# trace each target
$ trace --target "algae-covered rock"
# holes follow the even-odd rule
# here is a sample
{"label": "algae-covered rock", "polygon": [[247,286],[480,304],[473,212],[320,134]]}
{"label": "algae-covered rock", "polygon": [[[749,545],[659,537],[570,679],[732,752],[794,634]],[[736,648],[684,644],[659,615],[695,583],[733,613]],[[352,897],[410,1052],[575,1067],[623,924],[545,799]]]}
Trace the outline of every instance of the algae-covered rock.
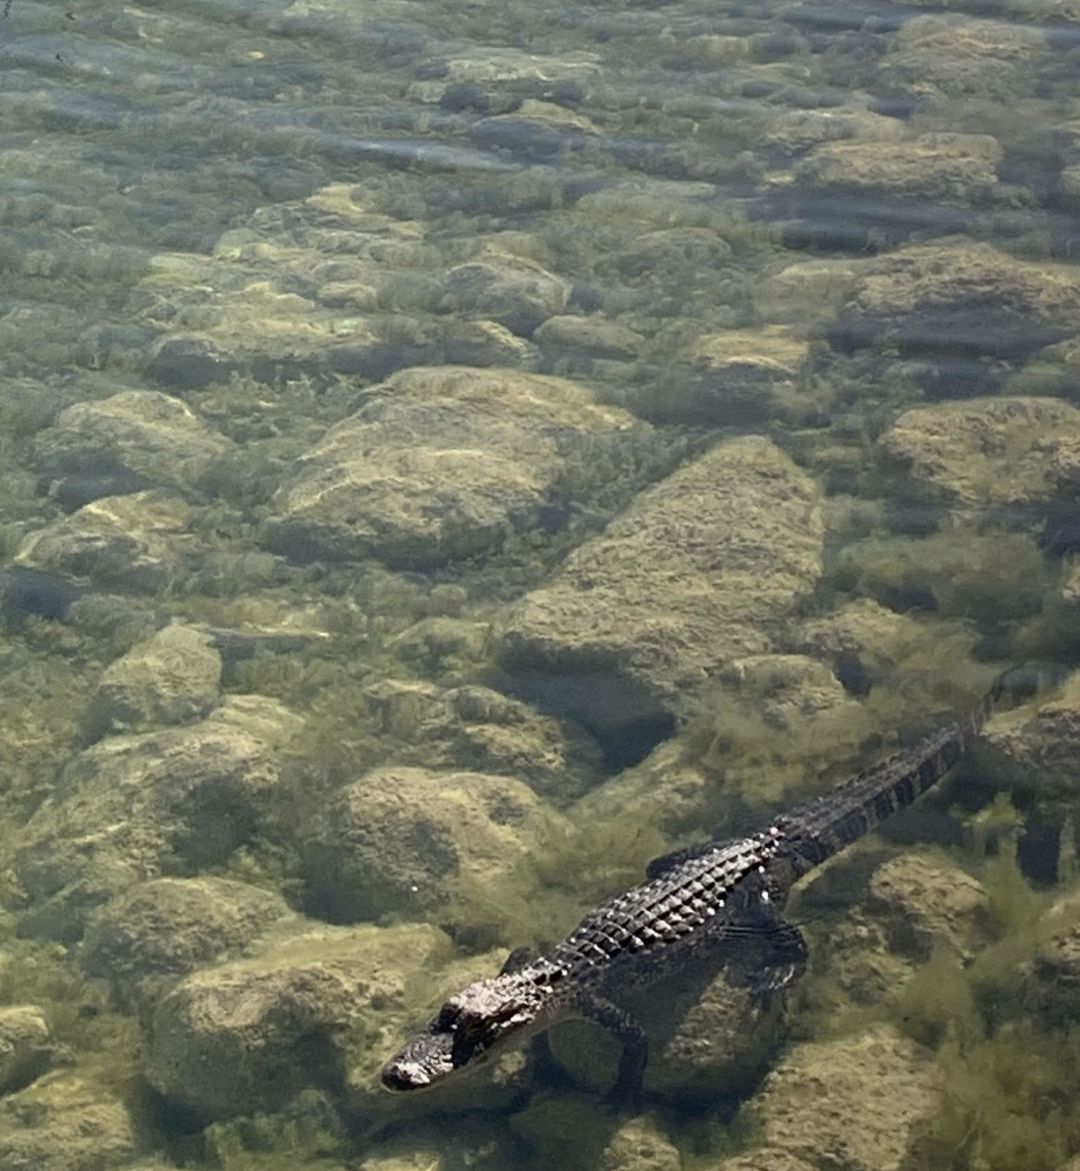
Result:
{"label": "algae-covered rock", "polygon": [[51,474],[111,471],[130,475],[143,485],[191,489],[214,461],[228,452],[232,445],[180,401],[155,391],[123,390],[106,399],[75,404],[61,412],[53,425],[35,436],[35,453],[38,464]]}
{"label": "algae-covered rock", "polygon": [[195,878],[159,879],[137,884],[102,908],[89,923],[80,954],[80,964],[88,974],[109,980],[115,994],[125,1003],[145,982],[180,976],[244,948],[275,921],[289,915],[289,908],[278,895],[243,883],[210,876]]}
{"label": "algae-covered rock", "polygon": [[481,319],[464,320],[454,317],[444,322],[442,339],[447,364],[480,367],[532,368],[536,353],[536,346],[531,342],[513,333],[503,325],[493,321]]}
{"label": "algae-covered rock", "polygon": [[51,1030],[43,1011],[37,1005],[11,1005],[0,1008],[0,1095],[7,1094],[26,1086],[47,1071],[55,1053]]}
{"label": "algae-covered rock", "polygon": [[424,567],[490,550],[512,531],[532,524],[569,458],[595,444],[615,443],[621,434],[643,426],[622,410],[595,405],[587,389],[567,380],[501,370],[445,367],[404,370],[384,383],[360,411],[332,428],[299,462],[297,475],[276,494],[266,537],[271,544],[295,559],[379,557],[391,565]]}
{"label": "algae-covered rock", "polygon": [[853,140],[868,140],[876,149],[879,144],[900,139],[904,136],[904,125],[896,119],[864,109],[800,109],[780,112],[772,122],[764,137],[765,144],[771,149],[787,154],[794,154],[825,143]]}
{"label": "algae-covered rock", "polygon": [[100,681],[87,718],[88,726],[95,739],[106,733],[145,730],[154,726],[190,723],[205,715],[218,701],[222,660],[205,634],[183,624],[173,624],[160,631],[151,639],[134,647],[107,668]]}
{"label": "algae-covered rock", "polygon": [[754,289],[754,305],[760,315],[768,321],[798,325],[803,328],[828,323],[837,315],[856,287],[867,262],[844,259],[817,259],[790,265],[777,272],[765,275]]}
{"label": "algae-covered rock", "polygon": [[897,664],[937,636],[938,632],[908,615],[898,613],[869,598],[858,598],[827,614],[807,620],[799,629],[795,645],[797,649],[829,662],[837,676],[853,694],[865,694],[873,683],[892,670]]}
{"label": "algae-covered rock", "polygon": [[986,201],[997,182],[997,167],[1004,155],[1001,145],[990,135],[935,133],[895,142],[835,142],[816,147],[794,171],[798,185],[843,196],[917,198],[943,203],[968,203]]}
{"label": "algae-covered rock", "polygon": [[364,697],[370,711],[400,743],[399,756],[401,763],[444,769],[510,776],[522,780],[537,793],[556,801],[568,801],[596,783],[603,771],[598,745],[574,724],[539,713],[528,705],[488,688],[472,684],[446,690],[415,681],[386,680],[365,689]]}
{"label": "algae-covered rock", "polygon": [[877,65],[877,80],[885,90],[903,94],[922,104],[950,108],[948,103],[979,98],[1009,104],[1028,94],[1037,74],[1032,60],[1047,48],[1046,33],[1026,23],[975,19],[967,14],[951,14],[919,16],[905,22],[896,36],[891,52]]}
{"label": "algae-covered rock", "polygon": [[30,818],[14,860],[15,872],[31,901],[21,920],[22,932],[70,941],[80,936],[88,913],[139,880],[156,877],[169,870],[210,865],[224,861],[235,847],[253,836],[278,773],[265,745],[245,731],[209,720],[191,727],[141,735],[110,737],[81,752],[65,769],[55,790]]}
{"label": "algae-covered rock", "polygon": [[875,1025],[859,1036],[798,1045],[773,1069],[751,1109],[766,1147],[782,1150],[817,1167],[843,1167],[849,1171],[898,1171],[909,1166],[917,1153],[921,1129],[937,1112],[938,1094],[936,1071],[928,1053],[887,1025]]}
{"label": "algae-covered rock", "polygon": [[445,917],[456,899],[455,914],[473,928],[499,920],[499,891],[505,892],[507,910],[514,899],[529,897],[522,865],[542,834],[555,828],[559,821],[524,783],[508,777],[407,767],[378,768],[342,790],[330,807],[322,828],[307,850],[313,904],[321,914],[337,920],[359,920],[402,912],[415,917]]}
{"label": "algae-covered rock", "polygon": [[999,713],[984,731],[984,742],[993,755],[995,774],[1015,794],[1050,805],[1060,803],[1070,805],[1075,802],[1080,771],[1080,675],[1072,674],[1057,694],[1028,705]]}
{"label": "algae-covered rock", "polygon": [[129,1167],[138,1150],[135,1128],[125,1105],[119,1100],[73,1074],[59,1073],[41,1079],[31,1086],[0,1101],[0,1166],[7,1171],[106,1171]]}
{"label": "algae-covered rock", "polygon": [[680,1171],[683,1165],[682,1158],[677,1148],[664,1134],[655,1119],[649,1118],[634,1118],[623,1122],[608,1141],[597,1164],[599,1171]]}
{"label": "algae-covered rock", "polygon": [[568,304],[571,287],[570,282],[548,271],[536,262],[517,256],[492,251],[450,270],[445,281],[445,304],[448,309],[493,320],[519,335],[529,336],[547,319],[563,312]]}
{"label": "algae-covered rock", "polygon": [[71,515],[26,536],[16,553],[14,563],[39,570],[93,579],[94,584],[152,593],[176,575],[185,557],[198,551],[202,543],[188,530],[193,509],[175,494],[164,490],[150,490],[123,496],[107,496],[90,502]]}
{"label": "algae-covered rock", "polygon": [[548,586],[533,591],[511,612],[501,649],[502,662],[521,688],[611,736],[659,737],[676,716],[688,713],[711,675],[732,658],[769,650],[770,634],[812,588],[820,571],[822,524],[815,485],[778,449],[764,438],[750,437],[721,444],[645,492],[599,536],[576,550]]}
{"label": "algae-covered rock", "polygon": [[341,1093],[350,1077],[375,1086],[377,1068],[404,1035],[405,976],[449,957],[449,941],[436,928],[413,925],[385,928],[370,926],[347,929],[319,927],[269,938],[249,957],[190,974],[157,1002],[149,1026],[146,1054],[146,1075],[161,1093],[208,1118],[277,1110],[302,1090],[313,1086]]}
{"label": "algae-covered rock", "polygon": [[1074,332],[1080,308],[1080,274],[1070,265],[1019,260],[987,244],[955,241],[913,245],[865,263],[859,269],[854,291],[841,313],[837,329],[855,344],[875,346],[892,343],[903,351],[925,355],[930,345],[939,345],[1009,358],[1037,349]]}
{"label": "algae-covered rock", "polygon": [[1074,889],[1057,901],[1045,914],[1046,938],[1042,941],[1033,957],[1024,966],[1024,974],[1029,1003],[1035,1008],[1043,1022],[1052,1026],[1070,1028],[1080,1012],[1080,899]]}
{"label": "algae-covered rock", "polygon": [[559,315],[548,319],[536,330],[535,339],[546,360],[554,363],[568,360],[599,359],[631,360],[638,356],[644,344],[642,336],[628,326],[598,317],[586,317]]}
{"label": "algae-covered rock", "polygon": [[770,1147],[760,1147],[750,1153],[702,1163],[702,1171],[817,1171],[819,1164],[813,1164],[797,1157],[785,1149]]}
{"label": "algae-covered rock", "polygon": [[581,101],[601,72],[600,58],[596,53],[584,51],[559,53],[530,53],[500,44],[487,44],[470,48],[466,47],[430,58],[421,65],[424,80],[415,82],[408,89],[412,100],[491,112],[512,108],[525,99]]}
{"label": "algae-covered rock", "polygon": [[906,852],[887,861],[876,869],[870,880],[866,902],[869,914],[881,924],[891,949],[911,959],[926,960],[936,946],[946,945],[959,956],[968,958],[993,939],[993,926],[987,893],[979,881],[942,857]]}
{"label": "algae-covered rock", "polygon": [[687,356],[696,376],[683,386],[664,391],[662,400],[653,405],[657,415],[668,421],[721,424],[736,419],[761,419],[771,417],[781,406],[792,405],[797,401],[796,387],[810,356],[810,344],[781,324],[751,329],[736,329],[701,336],[691,346]]}
{"label": "algae-covered rock", "polygon": [[1055,486],[1047,472],[1055,455],[1064,445],[1080,443],[1080,410],[1058,399],[1025,397],[976,399],[917,408],[903,413],[881,439],[880,452],[899,495],[899,507],[935,507],[950,517],[968,518],[981,512],[1007,525],[1026,528],[1055,495]]}

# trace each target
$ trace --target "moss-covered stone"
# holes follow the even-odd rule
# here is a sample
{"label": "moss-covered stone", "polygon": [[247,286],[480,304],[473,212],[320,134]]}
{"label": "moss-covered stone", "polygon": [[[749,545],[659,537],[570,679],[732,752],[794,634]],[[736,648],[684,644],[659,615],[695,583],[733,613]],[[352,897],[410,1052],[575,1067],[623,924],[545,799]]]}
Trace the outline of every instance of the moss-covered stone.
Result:
{"label": "moss-covered stone", "polygon": [[448,960],[449,941],[433,927],[414,925],[389,928],[372,927],[291,929],[269,938],[250,957],[192,973],[157,1002],[149,1026],[145,1073],[161,1094],[210,1119],[279,1109],[305,1088],[321,1088],[336,1096],[344,1093],[350,1080],[377,1094],[376,1072],[405,1029],[406,977]]}
{"label": "moss-covered stone", "polygon": [[1056,453],[1080,443],[1080,411],[1059,399],[1027,397],[979,399],[915,409],[904,413],[882,438],[880,449],[895,490],[893,508],[937,508],[946,518],[967,519],[981,515],[1012,527],[1028,527],[1055,495],[1055,484],[1047,473]]}
{"label": "moss-covered stone", "polygon": [[603,534],[576,550],[548,585],[529,594],[510,614],[499,657],[521,687],[600,730],[609,738],[628,735],[632,727],[657,729],[692,708],[711,674],[729,659],[768,650],[771,630],[810,589],[820,571],[822,529],[816,487],[775,447],[764,439],[752,437],[722,444],[642,494]]}
{"label": "moss-covered stone", "polygon": [[154,592],[179,573],[186,554],[198,552],[202,544],[189,528],[193,509],[175,494],[159,489],[122,496],[110,496],[92,501],[71,515],[27,535],[16,552],[15,563],[39,570],[92,579],[99,586]]}
{"label": "moss-covered stone", "polygon": [[835,142],[817,147],[795,170],[795,181],[803,187],[837,195],[854,195],[866,198],[918,198],[943,203],[985,203],[997,182],[997,166],[1005,155],[998,141],[989,135],[938,133],[893,142]]}
{"label": "moss-covered stone", "polygon": [[104,906],[90,921],[80,954],[80,964],[88,974],[108,980],[114,993],[122,1003],[131,1003],[133,995],[148,984],[180,976],[244,948],[275,921],[290,913],[280,896],[243,883],[208,876],[197,878],[160,879],[138,884]]}
{"label": "moss-covered stone", "polygon": [[586,388],[566,380],[506,371],[446,367],[405,370],[388,381],[357,414],[332,428],[302,459],[297,475],[276,494],[266,535],[269,543],[296,559],[378,557],[392,565],[422,567],[481,553],[498,546],[513,530],[533,523],[574,451],[585,452],[591,444],[615,444],[622,434],[644,427],[621,410],[596,405]]}
{"label": "moss-covered stone", "polygon": [[529,897],[528,858],[546,833],[557,832],[561,822],[523,782],[506,777],[405,767],[385,767],[367,774],[338,794],[307,851],[312,908],[335,920],[373,919],[403,913],[445,921],[449,918],[472,931],[490,930],[523,909]]}
{"label": "moss-covered stone", "polygon": [[198,867],[223,862],[237,845],[250,839],[265,812],[265,803],[279,776],[265,744],[237,728],[206,721],[191,727],[143,735],[108,738],[77,755],[68,765],[55,792],[31,817],[14,860],[15,871],[31,902],[22,919],[22,929],[30,934],[69,940],[80,937],[88,913],[135,882],[181,867]]}
{"label": "moss-covered stone", "polygon": [[[191,489],[215,461],[229,451],[232,445],[182,402],[158,392],[142,390],[123,390],[105,399],[75,404],[61,412],[53,425],[35,436],[35,455],[40,467],[53,474],[112,471],[125,473],[144,485]],[[110,494],[106,486],[100,495]]]}
{"label": "moss-covered stone", "polygon": [[945,242],[913,245],[865,263],[859,269],[853,294],[844,306],[837,327],[855,344],[879,347],[891,344],[906,352],[925,353],[931,340],[987,355],[1011,357],[1037,349],[1072,333],[1080,308],[1080,277],[1072,266],[1017,259],[989,245],[956,239]]}
{"label": "moss-covered stone", "polygon": [[13,1005],[0,1008],[0,1096],[25,1087],[46,1072],[56,1054],[50,1027],[43,1011],[37,1005]]}
{"label": "moss-covered stone", "polygon": [[802,1044],[791,1051],[770,1074],[752,1108],[766,1147],[780,1149],[815,1166],[843,1166],[854,1171],[899,1171],[917,1157],[922,1129],[933,1115],[937,1104],[936,1077],[932,1061],[924,1050],[886,1025],[877,1025],[854,1037]]}
{"label": "moss-covered stone", "polygon": [[107,733],[141,731],[155,726],[191,723],[208,713],[218,700],[222,659],[205,634],[183,624],[173,624],[165,628],[148,641],[135,646],[106,669],[95,693],[87,719],[88,728],[94,740]]}
{"label": "moss-covered stone", "polygon": [[121,1101],[73,1074],[59,1073],[41,1079],[33,1085],[0,1101],[0,1165],[13,1171],[108,1171],[129,1167],[138,1150],[135,1128],[127,1109]]}

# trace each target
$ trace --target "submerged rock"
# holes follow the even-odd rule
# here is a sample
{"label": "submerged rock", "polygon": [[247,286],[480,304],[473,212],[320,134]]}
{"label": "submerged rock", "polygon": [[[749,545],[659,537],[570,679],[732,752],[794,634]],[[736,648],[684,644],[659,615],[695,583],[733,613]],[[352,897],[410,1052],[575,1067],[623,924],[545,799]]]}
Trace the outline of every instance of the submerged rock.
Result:
{"label": "submerged rock", "polygon": [[194,726],[135,736],[110,737],[83,751],[65,768],[57,788],[29,820],[14,859],[14,870],[32,905],[21,917],[20,930],[25,934],[71,941],[81,936],[87,914],[137,882],[179,868],[199,867],[223,862],[237,845],[251,838],[263,814],[265,803],[277,780],[277,770],[263,742],[238,728],[208,720]]}
{"label": "submerged rock", "polygon": [[688,358],[697,375],[687,384],[664,393],[655,406],[657,416],[669,420],[705,424],[724,424],[736,419],[766,419],[786,408],[790,410],[797,406],[799,380],[808,363],[811,345],[785,326],[768,325],[760,328],[732,330],[704,335],[690,346]]}
{"label": "submerged rock", "polygon": [[987,201],[997,182],[997,166],[1005,155],[1001,145],[991,135],[936,133],[898,141],[835,142],[817,147],[794,171],[800,195],[805,188],[842,196],[912,198],[943,203],[969,204]]}
{"label": "submerged rock", "polygon": [[626,764],[639,757],[690,711],[711,675],[732,658],[768,651],[772,636],[797,601],[811,591],[821,569],[822,521],[815,486],[779,449],[763,438],[751,437],[724,443],[646,491],[599,536],[576,550],[548,586],[532,591],[511,613],[501,648],[501,660],[520,690],[598,730]]}
{"label": "submerged rock", "polygon": [[150,1021],[146,1052],[146,1075],[158,1091],[207,1119],[276,1110],[309,1086],[341,1094],[351,1077],[375,1087],[375,1072],[404,1030],[405,978],[449,956],[449,940],[433,927],[412,925],[387,928],[368,926],[347,929],[316,927],[301,933],[292,931],[268,939],[252,956],[190,974],[158,1001]]}
{"label": "submerged rock", "polygon": [[579,727],[539,713],[528,705],[488,688],[472,684],[446,690],[415,681],[386,680],[365,689],[365,701],[388,733],[400,741],[399,758],[402,763],[449,770],[498,774],[518,778],[549,800],[566,802],[597,782],[602,772],[599,748]]}
{"label": "submerged rock", "polygon": [[[37,434],[34,444],[37,463],[51,474],[111,471],[130,475],[148,486],[158,485],[183,489],[192,489],[214,461],[232,449],[231,443],[213,429],[181,401],[155,391],[124,390],[106,399],[75,404],[61,412],[52,426]],[[110,494],[106,485],[101,495]]]}
{"label": "submerged rock", "polygon": [[14,564],[43,571],[90,578],[97,585],[121,588],[127,591],[153,592],[177,575],[185,556],[200,551],[201,543],[189,529],[193,509],[178,496],[168,491],[152,490],[121,496],[106,496],[85,505],[71,515],[29,535],[20,544]]}
{"label": "submerged rock", "polygon": [[570,282],[547,270],[534,261],[507,253],[492,251],[450,270],[445,283],[447,308],[493,320],[518,335],[529,336],[547,319],[563,312],[568,304],[571,288]]}
{"label": "submerged rock", "polygon": [[958,101],[979,100],[1013,104],[1029,93],[1038,73],[1032,66],[1036,56],[1047,49],[1046,33],[1031,24],[972,18],[969,14],[951,13],[915,17],[905,22],[896,35],[892,50],[878,65],[877,81],[888,92],[903,94],[919,104],[949,108]]}
{"label": "submerged rock", "polygon": [[218,701],[222,661],[206,634],[181,624],[173,624],[160,631],[151,639],[134,647],[106,669],[95,693],[87,719],[88,730],[95,739],[107,733],[145,730],[155,726],[190,723],[206,715]]}
{"label": "submerged rock", "polygon": [[243,949],[273,923],[291,913],[279,895],[243,883],[210,876],[197,878],[158,879],[136,885],[101,909],[90,922],[80,954],[80,964],[88,974],[108,980],[120,1003],[129,1003],[138,992],[164,979],[175,978]]}
{"label": "submerged rock", "polygon": [[0,1101],[0,1166],[11,1171],[111,1171],[129,1167],[138,1150],[135,1126],[123,1102],[73,1074],[59,1073],[42,1079],[31,1086]]}
{"label": "submerged rock", "polygon": [[1070,451],[1080,443],[1080,410],[1056,398],[1025,397],[978,399],[918,408],[903,413],[880,440],[880,453],[895,487],[894,506],[898,511],[936,509],[942,518],[969,520],[977,516],[1013,528],[1029,528],[1041,517],[1056,494],[1056,485],[1049,474],[1056,454]]}
{"label": "submerged rock", "polygon": [[616,442],[621,434],[643,426],[622,410],[596,405],[585,388],[567,380],[502,370],[444,367],[403,370],[374,391],[371,400],[354,415],[333,427],[299,462],[298,474],[275,495],[265,539],[295,560],[377,557],[394,566],[424,568],[495,548],[512,530],[532,524],[568,461],[587,452],[591,444]]}
{"label": "submerged rock", "polygon": [[937,947],[944,945],[960,958],[968,959],[994,939],[994,930],[987,893],[979,881],[944,858],[910,853],[906,853],[889,860],[877,868],[871,878],[865,902],[869,913],[882,927],[891,950],[915,961],[926,961]]}
{"label": "submerged rock", "polygon": [[11,1005],[0,1008],[0,1096],[20,1089],[40,1077],[48,1069],[56,1051],[50,1027],[43,1011],[35,1005]]}
{"label": "submerged rock", "polygon": [[491,891],[505,890],[507,908],[517,898],[528,899],[521,868],[539,835],[554,828],[558,820],[521,781],[505,777],[404,767],[378,768],[344,789],[330,806],[322,829],[307,849],[312,906],[330,919],[350,921],[403,913],[419,918],[453,916],[474,929],[499,921],[502,912],[492,902]]}
{"label": "submerged rock", "polygon": [[915,245],[874,259],[859,268],[854,290],[841,313],[835,332],[851,344],[879,347],[891,342],[903,352],[924,356],[939,350],[1014,358],[1072,334],[1080,312],[1080,275],[1072,265],[1019,260],[989,245],[959,241]]}
{"label": "submerged rock", "polygon": [[887,1025],[874,1025],[860,1036],[798,1045],[771,1072],[752,1108],[766,1148],[781,1150],[816,1167],[843,1167],[849,1171],[902,1171],[917,1153],[921,1130],[937,1111],[939,1098],[936,1069],[928,1053]]}

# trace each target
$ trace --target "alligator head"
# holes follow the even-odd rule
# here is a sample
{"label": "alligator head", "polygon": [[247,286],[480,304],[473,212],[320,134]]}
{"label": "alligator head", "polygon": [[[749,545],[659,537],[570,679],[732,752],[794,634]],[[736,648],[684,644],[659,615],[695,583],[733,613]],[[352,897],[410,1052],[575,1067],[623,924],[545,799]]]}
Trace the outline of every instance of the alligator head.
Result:
{"label": "alligator head", "polygon": [[430,1087],[459,1072],[479,1066],[514,1041],[522,1041],[543,1026],[546,1008],[553,990],[549,972],[522,970],[473,983],[447,1000],[422,1033],[411,1040],[384,1066],[381,1076],[383,1087],[395,1091],[417,1090]]}

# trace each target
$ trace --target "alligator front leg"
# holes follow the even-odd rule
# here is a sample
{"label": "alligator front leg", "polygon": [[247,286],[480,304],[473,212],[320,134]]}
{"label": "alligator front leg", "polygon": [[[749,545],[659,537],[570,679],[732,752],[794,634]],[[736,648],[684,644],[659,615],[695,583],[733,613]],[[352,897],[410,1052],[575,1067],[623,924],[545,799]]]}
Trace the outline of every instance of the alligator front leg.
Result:
{"label": "alligator front leg", "polygon": [[579,999],[579,1009],[583,1016],[613,1033],[623,1046],[617,1078],[607,1096],[608,1101],[617,1106],[626,1106],[637,1113],[641,1108],[643,1089],[643,1075],[648,1059],[648,1041],[645,1032],[633,1016],[595,991],[591,990]]}
{"label": "alligator front leg", "polygon": [[724,961],[725,972],[731,983],[748,988],[754,1000],[767,1004],[772,995],[783,991],[804,973],[808,958],[808,948],[802,932],[798,927],[776,915],[764,915],[742,923],[724,926],[723,945],[732,949]]}

